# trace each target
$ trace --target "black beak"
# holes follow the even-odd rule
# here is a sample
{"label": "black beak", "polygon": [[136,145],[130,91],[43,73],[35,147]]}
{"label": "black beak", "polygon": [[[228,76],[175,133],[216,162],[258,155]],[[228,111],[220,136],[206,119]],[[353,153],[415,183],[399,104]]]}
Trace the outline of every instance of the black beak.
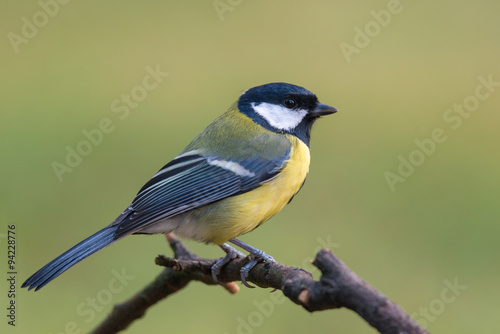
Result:
{"label": "black beak", "polygon": [[318,104],[314,110],[309,114],[314,117],[318,117],[332,114],[338,111],[337,109],[328,105],[319,103]]}

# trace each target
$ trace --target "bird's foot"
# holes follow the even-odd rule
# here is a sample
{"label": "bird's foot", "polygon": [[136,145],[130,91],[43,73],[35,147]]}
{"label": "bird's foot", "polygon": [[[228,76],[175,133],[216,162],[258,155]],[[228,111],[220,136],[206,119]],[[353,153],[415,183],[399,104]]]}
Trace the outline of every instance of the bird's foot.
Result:
{"label": "bird's foot", "polygon": [[258,263],[262,261],[269,262],[275,262],[274,258],[263,251],[253,247],[239,240],[235,239],[231,239],[230,242],[246,250],[250,253],[251,260],[249,263],[242,267],[240,271],[242,283],[249,288],[253,288],[255,287],[247,283],[246,279],[251,271]]}
{"label": "bird's foot", "polygon": [[[231,239],[230,242],[242,248],[250,253],[249,258],[252,260],[240,269],[241,280],[243,284],[249,288],[255,288],[248,283],[246,279],[251,271],[258,263],[262,261],[267,262],[275,262],[272,256],[268,255],[263,251],[253,247],[239,240],[235,239]],[[245,258],[245,255],[234,248],[225,243],[219,246],[226,252],[226,256],[214,264],[211,269],[212,279],[217,283],[219,283],[217,276],[220,274],[221,268],[232,260],[238,258]]]}
{"label": "bird's foot", "polygon": [[213,280],[217,283],[219,283],[217,276],[219,275],[222,267],[230,261],[239,257],[241,258],[245,258],[245,254],[239,251],[225,243],[219,246],[226,252],[226,256],[214,264],[211,268],[211,272]]}
{"label": "bird's foot", "polygon": [[252,259],[249,263],[242,267],[240,271],[242,283],[249,288],[255,288],[255,287],[247,283],[246,279],[248,276],[250,272],[258,263],[262,261],[267,262],[275,262],[275,260],[271,256],[267,254],[262,251],[259,252],[262,252],[258,255],[254,254],[250,255]]}

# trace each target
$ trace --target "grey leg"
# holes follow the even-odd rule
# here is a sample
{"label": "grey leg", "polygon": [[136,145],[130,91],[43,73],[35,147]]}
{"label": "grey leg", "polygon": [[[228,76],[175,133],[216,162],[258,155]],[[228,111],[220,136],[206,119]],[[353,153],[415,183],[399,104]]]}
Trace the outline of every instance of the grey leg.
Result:
{"label": "grey leg", "polygon": [[[242,283],[246,286],[250,288],[255,288],[248,284],[246,280],[247,277],[252,268],[260,261],[272,262],[276,262],[272,257],[268,255],[263,251],[253,247],[237,239],[232,239],[228,241],[238,246],[247,251],[252,255],[253,259],[240,270]],[[225,265],[229,260],[224,263]],[[213,274],[213,267],[212,272]],[[219,261],[220,262],[223,260]]]}
{"label": "grey leg", "polygon": [[246,256],[245,255],[234,248],[225,243],[219,246],[223,249],[226,254],[226,256],[217,262],[212,266],[211,271],[213,279],[216,283],[219,283],[217,277],[220,273],[221,268],[226,264],[232,260],[239,257],[243,258]]}

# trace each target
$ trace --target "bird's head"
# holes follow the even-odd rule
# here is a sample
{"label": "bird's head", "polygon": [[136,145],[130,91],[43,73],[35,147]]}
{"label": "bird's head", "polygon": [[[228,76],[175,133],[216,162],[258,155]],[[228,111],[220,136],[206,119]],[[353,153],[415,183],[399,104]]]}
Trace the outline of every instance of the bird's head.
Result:
{"label": "bird's head", "polygon": [[249,89],[240,96],[238,103],[239,110],[260,125],[271,131],[279,133],[288,133],[294,135],[309,145],[310,135],[311,128],[315,120],[322,116],[336,113],[337,109],[327,105],[319,103],[316,95],[302,87],[285,83],[270,83]]}

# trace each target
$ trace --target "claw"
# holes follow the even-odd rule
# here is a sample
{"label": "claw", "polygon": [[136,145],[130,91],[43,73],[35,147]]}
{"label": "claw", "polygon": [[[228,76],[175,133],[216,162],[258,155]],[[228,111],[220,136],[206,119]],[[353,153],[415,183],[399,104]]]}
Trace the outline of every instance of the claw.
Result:
{"label": "claw", "polygon": [[[241,280],[244,285],[249,288],[256,288],[249,284],[246,279],[251,271],[258,263],[262,261],[269,262],[275,262],[275,260],[269,255],[264,252],[245,243],[239,240],[235,239],[231,239],[230,242],[242,248],[250,253],[251,261],[244,266],[240,269]],[[229,262],[234,259],[239,257],[241,258],[245,258],[245,255],[234,248],[225,243],[219,246],[226,252],[226,256],[217,262],[212,266],[211,271],[212,277],[215,282],[220,284],[217,277],[220,273],[222,267]]]}
{"label": "claw", "polygon": [[248,277],[249,273],[254,266],[258,263],[262,261],[269,262],[275,262],[272,256],[268,255],[263,251],[255,248],[239,240],[235,239],[231,239],[230,242],[246,250],[250,253],[253,258],[249,263],[242,267],[240,271],[242,283],[249,288],[255,288],[255,287],[247,283],[246,278]]}
{"label": "claw", "polygon": [[247,284],[246,278],[248,277],[250,270],[260,261],[256,259],[254,259],[251,261],[243,267],[241,268],[240,272],[241,276],[241,280],[244,285],[249,288],[256,288],[248,283]]}
{"label": "claw", "polygon": [[226,256],[217,262],[212,266],[211,271],[212,277],[215,282],[220,284],[217,277],[220,273],[222,267],[229,262],[234,259],[240,257],[244,259],[245,255],[227,244],[223,244],[219,246],[226,252]]}

